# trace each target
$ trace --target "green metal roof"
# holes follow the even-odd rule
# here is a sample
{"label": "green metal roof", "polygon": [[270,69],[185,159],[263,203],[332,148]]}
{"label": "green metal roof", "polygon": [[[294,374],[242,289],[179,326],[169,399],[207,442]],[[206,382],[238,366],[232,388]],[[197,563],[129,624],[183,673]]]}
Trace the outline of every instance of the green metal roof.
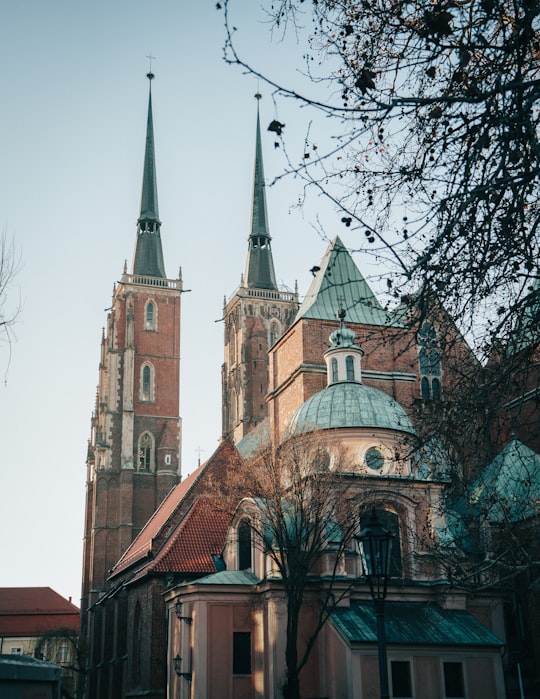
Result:
{"label": "green metal roof", "polygon": [[342,381],[328,386],[309,398],[294,414],[288,427],[288,437],[318,429],[361,427],[379,428],[396,430],[413,434],[415,433],[409,418],[403,408],[389,395],[377,389],[355,382]]}
{"label": "green metal roof", "polygon": [[196,584],[213,585],[238,585],[249,586],[258,584],[261,580],[248,570],[225,570],[214,574],[197,579],[197,580],[185,583],[185,586]]}
{"label": "green metal roof", "polygon": [[348,322],[372,325],[401,327],[399,320],[383,308],[355,264],[349,252],[337,236],[329,246],[325,255],[296,316],[296,320],[303,318],[330,320],[335,320],[338,309],[343,308],[347,313]]}
{"label": "green metal roof", "polygon": [[[245,275],[245,283],[248,288],[267,289],[278,290],[270,242],[271,238],[269,231],[265,190],[259,111],[257,106],[256,145],[254,179],[252,205],[252,217],[251,232],[248,240],[249,244]],[[261,96],[257,93],[257,104]]]}
{"label": "green metal roof", "polygon": [[539,510],[538,505],[540,501],[540,456],[514,437],[486,468],[470,489],[469,501],[474,510],[485,511],[490,522],[497,522],[507,519],[515,522],[537,515]]}
{"label": "green metal roof", "polygon": [[[502,646],[503,642],[469,613],[463,610],[446,609],[434,604],[414,602],[410,603],[387,601],[385,607],[385,631],[387,644],[435,646]],[[358,643],[377,643],[377,625],[373,602],[354,602],[350,607],[338,607],[331,615],[332,622],[349,644]]]}
{"label": "green metal roof", "polygon": [[[133,273],[137,275],[150,276],[161,278],[166,278],[160,233],[160,224],[158,209],[157,186],[152,109],[151,88],[149,94],[147,126],[140,215],[138,221],[138,227],[136,245],[133,264]],[[153,74],[149,73],[150,86]]]}
{"label": "green metal roof", "polygon": [[246,459],[252,457],[259,451],[270,443],[270,420],[268,415],[235,445],[242,458]]}
{"label": "green metal roof", "polygon": [[143,170],[143,180],[141,198],[141,208],[139,222],[151,221],[154,222],[159,221],[156,171],[155,162],[155,152],[153,126],[152,101],[151,91],[149,95],[146,139],[144,165]]}

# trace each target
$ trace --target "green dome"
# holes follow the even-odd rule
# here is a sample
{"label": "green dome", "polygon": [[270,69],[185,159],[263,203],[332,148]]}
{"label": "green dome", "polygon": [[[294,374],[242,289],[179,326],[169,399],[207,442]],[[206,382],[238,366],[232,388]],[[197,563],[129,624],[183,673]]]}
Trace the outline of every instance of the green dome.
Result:
{"label": "green dome", "polygon": [[308,399],[294,414],[287,431],[288,437],[319,429],[362,427],[389,429],[415,434],[409,418],[403,408],[387,394],[374,388],[355,382],[338,382],[328,386]]}

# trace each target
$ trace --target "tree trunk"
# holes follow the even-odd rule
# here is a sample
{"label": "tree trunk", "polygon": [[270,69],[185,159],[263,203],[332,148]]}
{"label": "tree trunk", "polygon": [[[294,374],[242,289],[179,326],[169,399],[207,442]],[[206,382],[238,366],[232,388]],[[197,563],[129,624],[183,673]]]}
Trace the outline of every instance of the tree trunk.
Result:
{"label": "tree trunk", "polygon": [[301,699],[300,690],[300,684],[298,675],[295,670],[294,672],[290,674],[287,671],[287,680],[283,688],[283,695],[284,699]]}
{"label": "tree trunk", "polygon": [[283,688],[283,695],[284,699],[301,699],[300,690],[300,682],[298,672],[298,650],[297,646],[298,640],[298,630],[300,606],[296,604],[289,598],[288,602],[287,619],[286,650],[285,648],[286,666],[286,681]]}

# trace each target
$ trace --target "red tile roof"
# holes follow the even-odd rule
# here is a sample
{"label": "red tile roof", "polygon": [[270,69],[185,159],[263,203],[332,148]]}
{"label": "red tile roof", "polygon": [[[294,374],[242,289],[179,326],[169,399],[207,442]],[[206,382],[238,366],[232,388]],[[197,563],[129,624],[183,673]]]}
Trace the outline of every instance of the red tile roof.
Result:
{"label": "red tile roof", "polygon": [[221,508],[221,500],[210,497],[200,497],[195,502],[193,506],[156,557],[146,568],[147,571],[164,572],[176,572],[205,574],[217,571],[212,555],[218,555],[222,552],[231,515]]}
{"label": "red tile roof", "polygon": [[194,485],[201,475],[205,465],[203,465],[172,489],[122,556],[113,569],[113,576],[117,575],[145,557],[152,551],[154,542],[165,525],[180,507]]}
{"label": "red tile roof", "polygon": [[79,632],[79,609],[49,587],[24,587],[20,588],[11,587],[7,588],[0,588],[0,636],[12,636],[16,637],[33,636],[38,636],[47,631],[62,628],[67,628],[77,633]]}
{"label": "red tile roof", "polygon": [[[225,520],[224,513],[201,503],[198,507],[192,506],[197,497],[210,497],[216,490],[215,481],[223,482],[227,473],[239,463],[240,457],[232,441],[226,438],[220,444],[210,459],[174,488],[170,492],[113,569],[111,579],[118,578],[129,569],[142,568],[133,579],[138,579],[145,572],[167,572],[206,573],[216,571],[211,555],[221,552],[228,522],[224,525]],[[154,567],[159,559],[161,568]]]}

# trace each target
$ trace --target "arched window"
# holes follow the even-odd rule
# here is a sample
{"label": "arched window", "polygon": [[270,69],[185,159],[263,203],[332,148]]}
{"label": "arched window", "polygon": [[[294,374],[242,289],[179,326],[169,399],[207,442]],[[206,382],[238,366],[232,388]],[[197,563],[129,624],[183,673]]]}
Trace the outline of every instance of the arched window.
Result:
{"label": "arched window", "polygon": [[141,606],[139,602],[137,601],[134,612],[133,622],[132,639],[132,677],[133,685],[136,686],[140,684],[141,672],[141,652],[142,630],[142,621]]}
{"label": "arched window", "polygon": [[440,400],[442,396],[441,383],[441,367],[440,358],[441,352],[437,336],[430,323],[424,322],[418,334],[419,356],[420,383],[422,400]]}
{"label": "arched window", "polygon": [[154,400],[154,374],[153,367],[149,364],[144,364],[141,369],[140,399],[143,401],[150,402]]}
{"label": "arched window", "polygon": [[354,366],[354,360],[352,356],[348,355],[346,358],[346,377],[348,381],[354,381],[355,379]]}
{"label": "arched window", "polygon": [[403,573],[402,566],[401,545],[399,523],[399,519],[398,515],[381,507],[374,510],[367,511],[361,514],[360,521],[360,529],[366,527],[373,511],[374,512],[380,524],[393,535],[392,544],[390,566],[390,577],[402,577]]}
{"label": "arched window", "polygon": [[269,347],[272,347],[279,338],[279,333],[280,335],[279,328],[277,322],[273,321],[270,326],[269,343]]}
{"label": "arched window", "polygon": [[155,305],[151,300],[146,304],[145,313],[145,330],[156,330],[156,322],[157,310]]}
{"label": "arched window", "polygon": [[251,528],[250,523],[244,520],[239,525],[237,534],[238,538],[238,566],[239,570],[245,570],[252,567],[252,555]]}
{"label": "arched window", "polygon": [[139,456],[138,461],[138,469],[142,471],[151,471],[153,464],[153,441],[151,436],[149,433],[145,433],[140,437],[139,444],[139,448],[138,452]]}
{"label": "arched window", "polygon": [[151,380],[151,371],[149,366],[144,366],[143,368],[142,391],[144,400],[149,400],[150,396]]}
{"label": "arched window", "polygon": [[237,363],[236,348],[236,330],[234,325],[231,325],[230,330],[230,340],[229,349],[230,365],[233,366]]}
{"label": "arched window", "polygon": [[338,382],[338,363],[336,358],[334,356],[331,361],[331,363],[332,383],[334,383]]}

